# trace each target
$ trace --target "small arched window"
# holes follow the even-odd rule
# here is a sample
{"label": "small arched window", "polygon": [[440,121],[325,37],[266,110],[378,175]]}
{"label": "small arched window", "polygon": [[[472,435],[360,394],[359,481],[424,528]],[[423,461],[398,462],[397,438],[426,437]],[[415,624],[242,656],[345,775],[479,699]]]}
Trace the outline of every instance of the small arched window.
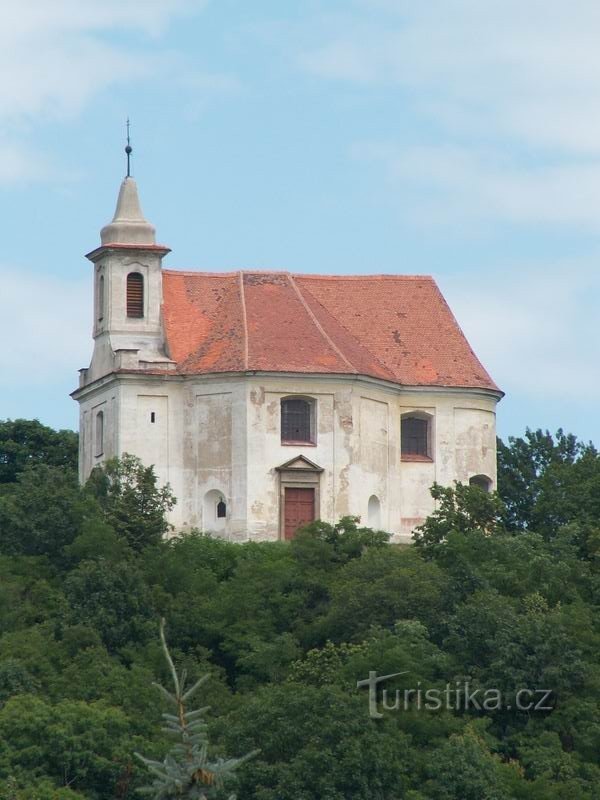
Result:
{"label": "small arched window", "polygon": [[427,460],[431,459],[431,425],[432,419],[428,414],[417,412],[403,415],[401,422],[401,454],[403,459],[410,460]]}
{"label": "small arched window", "polygon": [[127,277],[127,316],[134,318],[142,318],[144,315],[144,278],[139,272],[132,272]]}
{"label": "small arched window", "polygon": [[314,433],[315,428],[314,421],[314,403],[307,399],[295,397],[288,397],[281,400],[281,439],[283,443],[302,443],[313,444],[315,440]]}
{"label": "small arched window", "polygon": [[381,505],[377,496],[373,495],[368,499],[368,526],[375,529],[379,529],[381,525]]}
{"label": "small arched window", "polygon": [[105,297],[104,275],[100,275],[98,282],[98,321],[102,321],[104,317]]}
{"label": "small arched window", "polygon": [[213,489],[207,492],[204,497],[203,508],[203,530],[208,531],[222,531],[226,529],[227,507],[225,497],[221,491]]}
{"label": "small arched window", "polygon": [[102,456],[104,452],[104,411],[100,411],[96,414],[95,421],[95,453],[96,457]]}
{"label": "small arched window", "polygon": [[471,486],[480,488],[484,492],[488,493],[491,491],[492,481],[488,476],[481,474],[470,477],[469,484]]}

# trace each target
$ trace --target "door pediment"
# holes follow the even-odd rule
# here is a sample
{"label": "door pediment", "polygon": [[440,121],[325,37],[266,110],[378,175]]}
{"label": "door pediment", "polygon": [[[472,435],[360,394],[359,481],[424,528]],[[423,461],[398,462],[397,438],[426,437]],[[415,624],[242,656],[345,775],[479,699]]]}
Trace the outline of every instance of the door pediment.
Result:
{"label": "door pediment", "polygon": [[323,472],[323,468],[319,466],[302,455],[298,455],[285,463],[275,468],[279,472],[302,472],[319,473]]}

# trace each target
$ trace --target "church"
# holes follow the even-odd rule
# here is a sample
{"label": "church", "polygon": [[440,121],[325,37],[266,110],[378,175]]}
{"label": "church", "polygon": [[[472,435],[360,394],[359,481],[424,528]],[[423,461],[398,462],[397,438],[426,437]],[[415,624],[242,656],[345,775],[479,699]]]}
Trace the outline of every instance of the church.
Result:
{"label": "church", "polygon": [[291,539],[301,525],[318,518],[332,523],[346,515],[359,516],[363,524],[392,532],[395,541],[410,541],[413,529],[435,508],[429,490],[434,481],[447,486],[458,480],[492,490],[496,481],[495,408],[502,394],[473,352],[432,277],[409,275],[322,275],[267,271],[195,272],[164,269],[162,263],[170,248],[156,243],[154,227],[142,215],[135,179],[127,176],[122,183],[113,220],[101,230],[100,245],[86,256],[93,265],[93,354],[90,366],[80,371],[79,388],[71,395],[80,405],[80,479],[85,481],[95,466],[128,452],[154,468],[161,483],[169,483],[178,501],[170,517],[176,531],[196,528],[237,541]]}

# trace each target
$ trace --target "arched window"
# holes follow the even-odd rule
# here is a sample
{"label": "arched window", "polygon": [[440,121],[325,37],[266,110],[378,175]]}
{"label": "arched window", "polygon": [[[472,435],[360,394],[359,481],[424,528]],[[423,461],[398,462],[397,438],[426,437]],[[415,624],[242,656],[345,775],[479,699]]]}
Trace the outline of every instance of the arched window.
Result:
{"label": "arched window", "polygon": [[480,488],[483,491],[487,493],[491,491],[492,481],[488,476],[481,474],[470,477],[469,485]]}
{"label": "arched window", "polygon": [[98,282],[98,321],[102,321],[104,317],[105,298],[104,275],[100,275]]}
{"label": "arched window", "polygon": [[142,318],[144,315],[144,278],[139,272],[132,272],[127,277],[127,316],[134,318]]}
{"label": "arched window", "polygon": [[430,460],[432,456],[431,439],[432,441],[431,428],[432,419],[430,415],[420,412],[413,412],[403,415],[401,421],[401,454],[403,459],[408,460]]}
{"label": "arched window", "polygon": [[223,493],[218,490],[210,490],[204,495],[203,510],[203,530],[208,531],[216,531],[225,530],[227,513],[226,501]]}
{"label": "arched window", "polygon": [[377,496],[373,495],[369,498],[368,505],[368,525],[372,528],[379,529],[381,525],[381,505]]}
{"label": "arched window", "polygon": [[295,397],[288,397],[281,400],[281,442],[286,443],[304,443],[311,444],[315,443],[315,422],[314,418],[315,404],[312,400]]}
{"label": "arched window", "polygon": [[102,456],[104,452],[104,411],[100,411],[96,414],[95,421],[95,453],[96,457]]}

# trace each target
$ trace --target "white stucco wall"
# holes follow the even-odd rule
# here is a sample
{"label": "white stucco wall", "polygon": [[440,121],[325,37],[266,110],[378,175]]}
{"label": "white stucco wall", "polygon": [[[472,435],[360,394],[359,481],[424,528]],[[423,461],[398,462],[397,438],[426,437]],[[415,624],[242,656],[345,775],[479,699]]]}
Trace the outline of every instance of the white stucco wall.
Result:
{"label": "white stucco wall", "polygon": [[[446,485],[484,474],[496,485],[495,397],[492,393],[466,390],[406,389],[366,379],[326,376],[247,375],[193,377],[119,375],[84,390],[81,399],[81,478],[85,479],[93,466],[106,458],[127,452],[154,466],[161,483],[170,482],[178,502],[171,519],[177,529],[214,527],[219,534],[234,539],[277,539],[280,535],[280,489],[278,467],[301,454],[321,468],[319,518],[332,522],[347,514],[357,515],[368,525],[369,498],[378,499],[381,527],[395,534],[396,540],[409,540],[414,527],[435,509],[429,490],[434,481]],[[316,440],[313,446],[281,444],[280,403],[288,394],[313,398],[316,410]],[[432,462],[403,461],[400,452],[401,415],[416,411],[431,415]],[[226,521],[207,519],[206,497],[213,498],[216,491],[222,494],[228,507]],[[99,457],[94,453],[94,419],[99,409],[104,411],[105,453]]]}

